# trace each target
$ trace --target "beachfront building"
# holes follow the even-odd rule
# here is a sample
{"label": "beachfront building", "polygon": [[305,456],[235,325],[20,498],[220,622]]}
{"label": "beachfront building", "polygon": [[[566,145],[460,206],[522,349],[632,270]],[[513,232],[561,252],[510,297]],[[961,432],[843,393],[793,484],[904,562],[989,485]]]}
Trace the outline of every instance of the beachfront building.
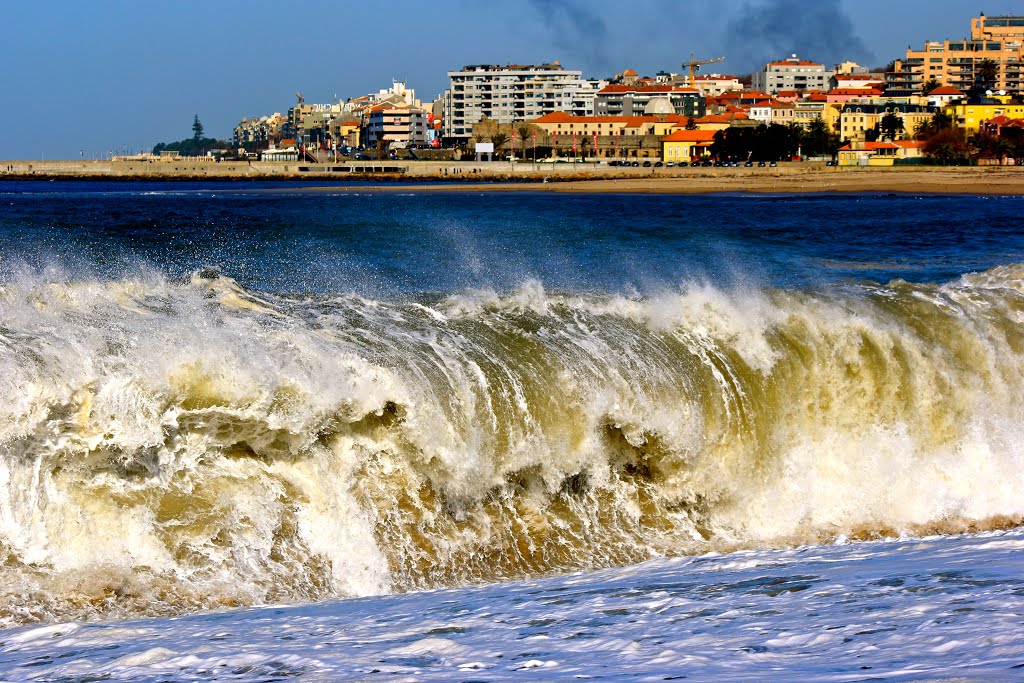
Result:
{"label": "beachfront building", "polygon": [[[474,125],[486,118],[501,124],[506,124],[533,119],[548,113],[562,110],[567,97],[573,102],[586,97],[590,82],[585,82],[580,71],[564,69],[557,61],[550,64],[534,65],[471,65],[448,73],[450,85],[444,96],[444,136],[461,142],[469,141]],[[587,103],[581,103],[579,108],[586,111]]]}
{"label": "beachfront building", "polygon": [[790,90],[802,91],[809,90],[817,90],[826,91],[833,73],[825,69],[822,64],[810,61],[801,60],[794,54],[790,58],[766,64],[763,68],[752,75],[752,88],[776,95],[779,91]]}
{"label": "beachfront building", "polygon": [[426,110],[404,103],[400,104],[381,104],[371,107],[367,114],[364,130],[364,141],[371,146],[376,146],[382,139],[389,145],[396,143],[409,144],[426,144],[428,140],[428,114]]}
{"label": "beachfront building", "polygon": [[706,156],[714,140],[715,131],[707,130],[696,130],[678,129],[661,139],[661,159],[666,162],[673,162],[677,163]]}
{"label": "beachfront building", "polygon": [[361,120],[352,118],[350,115],[344,114],[338,116],[329,123],[328,128],[328,132],[333,145],[340,147],[346,147],[358,148],[361,144],[362,125]]}
{"label": "beachfront building", "polygon": [[265,149],[282,138],[282,130],[287,122],[287,117],[279,113],[275,113],[271,115],[254,118],[245,118],[233,128],[233,141],[235,149],[245,149],[249,151]]}
{"label": "beachfront building", "polygon": [[924,142],[909,140],[899,140],[894,142],[856,142],[848,144],[838,150],[838,165],[843,166],[893,166],[897,160],[920,158],[924,156]]}
{"label": "beachfront building", "polygon": [[318,147],[326,144],[328,123],[344,112],[342,103],[328,103],[324,104],[304,103],[301,99],[288,111],[287,120],[282,132],[285,136],[295,138],[297,147],[301,149],[307,147]]}
{"label": "beachfront building", "polygon": [[702,132],[711,134],[723,127],[721,117],[711,121],[704,117],[697,118],[672,114],[636,116],[595,116],[587,117],[573,116],[565,112],[554,112],[530,121],[531,126],[535,127],[542,135],[542,144],[563,149],[584,146],[589,150],[595,147],[599,156],[656,156],[660,151],[660,140],[676,130],[700,130],[701,121],[708,125]]}
{"label": "beachfront building", "polygon": [[911,105],[888,102],[883,104],[847,104],[843,106],[839,119],[839,134],[841,139],[857,142],[865,142],[867,130],[873,130],[887,114],[892,113],[899,117],[903,125],[901,137],[912,137],[918,126],[934,117],[935,108],[924,105]]}
{"label": "beachfront building", "polygon": [[908,81],[919,89],[925,83],[933,79],[943,85],[967,91],[975,84],[978,66],[987,60],[995,62],[998,68],[994,90],[1020,92],[1024,86],[1024,16],[999,16],[987,17],[983,15],[972,18],[970,38],[927,41],[921,50],[908,49],[902,64],[905,70],[912,75]]}

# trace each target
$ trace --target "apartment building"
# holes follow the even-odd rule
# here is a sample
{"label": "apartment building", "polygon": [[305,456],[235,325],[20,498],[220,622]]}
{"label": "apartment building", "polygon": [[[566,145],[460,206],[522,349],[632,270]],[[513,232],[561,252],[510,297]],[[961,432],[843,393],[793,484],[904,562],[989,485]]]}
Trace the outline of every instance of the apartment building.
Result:
{"label": "apartment building", "polygon": [[287,122],[287,117],[279,113],[275,113],[271,115],[254,118],[243,118],[241,122],[234,127],[233,134],[233,140],[235,148],[264,149],[282,137],[282,130]]}
{"label": "apartment building", "polygon": [[795,90],[799,91],[812,90],[826,91],[833,73],[825,68],[822,64],[798,59],[796,54],[787,59],[766,64],[763,68],[752,75],[752,88],[773,94],[783,90]]}
{"label": "apartment building", "polygon": [[919,91],[922,85],[933,78],[942,85],[968,91],[975,82],[978,68],[981,63],[990,60],[998,65],[994,90],[1017,92],[1022,91],[1022,64],[1024,60],[1024,16],[988,16],[972,17],[970,38],[958,40],[928,41],[921,50],[908,49],[902,64],[906,83]]}
{"label": "apartment building", "polygon": [[404,103],[398,104],[386,103],[377,105],[371,108],[366,116],[365,139],[367,144],[374,146],[382,139],[390,143],[402,143],[423,144],[428,142],[428,112],[420,107]]}
{"label": "apartment building", "polygon": [[694,86],[705,96],[717,97],[727,92],[743,90],[743,85],[739,79],[735,76],[718,74],[699,74],[694,77]]}
{"label": "apartment building", "polygon": [[888,102],[883,104],[847,104],[842,107],[839,119],[840,123],[839,134],[841,139],[856,142],[866,140],[866,131],[875,128],[888,113],[896,114],[903,123],[903,138],[911,138],[917,127],[933,117],[935,109],[925,105],[899,104]]}
{"label": "apartment building", "polygon": [[674,115],[699,117],[706,114],[706,100],[699,90],[670,84],[648,85],[631,85],[611,84],[597,91],[594,102],[594,113],[598,116],[637,116],[647,113],[654,113],[647,110],[653,101],[657,104],[668,102]]}
{"label": "apartment building", "polygon": [[584,81],[580,71],[564,69],[557,61],[551,64],[535,65],[473,65],[449,72],[450,86],[444,95],[444,137],[466,140],[470,138],[474,124],[486,117],[502,124],[533,119],[548,113],[565,109],[587,112],[587,98],[596,91],[598,82]]}

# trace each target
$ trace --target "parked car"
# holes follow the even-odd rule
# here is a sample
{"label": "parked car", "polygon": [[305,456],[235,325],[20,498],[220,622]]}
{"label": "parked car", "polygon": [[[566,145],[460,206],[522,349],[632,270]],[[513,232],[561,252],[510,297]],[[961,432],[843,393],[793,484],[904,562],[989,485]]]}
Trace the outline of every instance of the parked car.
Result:
{"label": "parked car", "polygon": [[769,166],[772,167],[777,167],[778,165],[777,161],[774,161],[774,160],[770,162]]}
{"label": "parked car", "polygon": [[690,163],[686,161],[682,161],[678,163],[679,168],[680,167],[687,167],[689,164]]}
{"label": "parked car", "polygon": [[757,165],[759,168],[763,168],[767,165],[765,161],[761,160],[763,161],[759,161]]}
{"label": "parked car", "polygon": [[638,161],[633,161],[631,165],[633,167],[639,167],[639,165],[640,165]]}
{"label": "parked car", "polygon": [[656,161],[654,164],[655,169],[656,168],[663,167],[664,163],[660,161]]}
{"label": "parked car", "polygon": [[753,167],[753,165],[754,165],[752,161],[749,160],[744,163],[744,167]]}
{"label": "parked car", "polygon": [[642,165],[643,167],[648,168],[652,166],[651,162],[649,160],[645,160]]}
{"label": "parked car", "polygon": [[837,161],[833,160],[830,160],[826,161],[826,166],[837,166]]}
{"label": "parked car", "polygon": [[675,167],[676,163],[674,161],[670,161],[666,163],[665,166],[669,168]]}
{"label": "parked car", "polygon": [[356,160],[361,160],[359,161],[369,160],[370,157],[365,153],[361,152],[356,152],[354,156],[355,161]]}

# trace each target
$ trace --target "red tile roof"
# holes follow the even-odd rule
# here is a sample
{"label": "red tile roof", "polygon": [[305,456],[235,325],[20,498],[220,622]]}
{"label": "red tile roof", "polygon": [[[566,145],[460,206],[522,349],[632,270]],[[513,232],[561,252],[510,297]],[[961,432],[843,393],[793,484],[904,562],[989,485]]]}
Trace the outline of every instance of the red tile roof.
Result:
{"label": "red tile roof", "polygon": [[701,130],[690,130],[683,129],[676,130],[661,139],[662,142],[710,142],[714,140],[715,131]]}
{"label": "red tile roof", "polygon": [[699,90],[669,84],[649,85],[635,85],[611,84],[599,90],[597,94],[610,93],[643,92],[652,93],[675,93],[698,94]]}
{"label": "red tile roof", "polygon": [[849,144],[839,149],[839,151],[870,151],[884,149],[897,149],[901,147],[901,145],[889,142],[866,142],[861,144],[864,146],[858,150],[853,150],[852,146]]}
{"label": "red tile roof", "polygon": [[864,97],[881,96],[883,91],[873,88],[837,88],[830,91],[828,94],[832,95],[847,96],[860,96]]}

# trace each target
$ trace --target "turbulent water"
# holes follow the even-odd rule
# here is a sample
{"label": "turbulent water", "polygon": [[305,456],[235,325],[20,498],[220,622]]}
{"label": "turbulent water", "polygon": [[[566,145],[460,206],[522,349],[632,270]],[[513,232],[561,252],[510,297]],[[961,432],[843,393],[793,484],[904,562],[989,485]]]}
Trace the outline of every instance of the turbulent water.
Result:
{"label": "turbulent water", "polygon": [[944,197],[576,197],[359,193],[358,187],[311,193],[275,187],[58,186],[8,183],[0,192],[0,511],[0,624],[178,614],[199,608],[307,601],[522,579],[681,555],[1013,527],[1024,518],[1024,232],[1020,199]]}

